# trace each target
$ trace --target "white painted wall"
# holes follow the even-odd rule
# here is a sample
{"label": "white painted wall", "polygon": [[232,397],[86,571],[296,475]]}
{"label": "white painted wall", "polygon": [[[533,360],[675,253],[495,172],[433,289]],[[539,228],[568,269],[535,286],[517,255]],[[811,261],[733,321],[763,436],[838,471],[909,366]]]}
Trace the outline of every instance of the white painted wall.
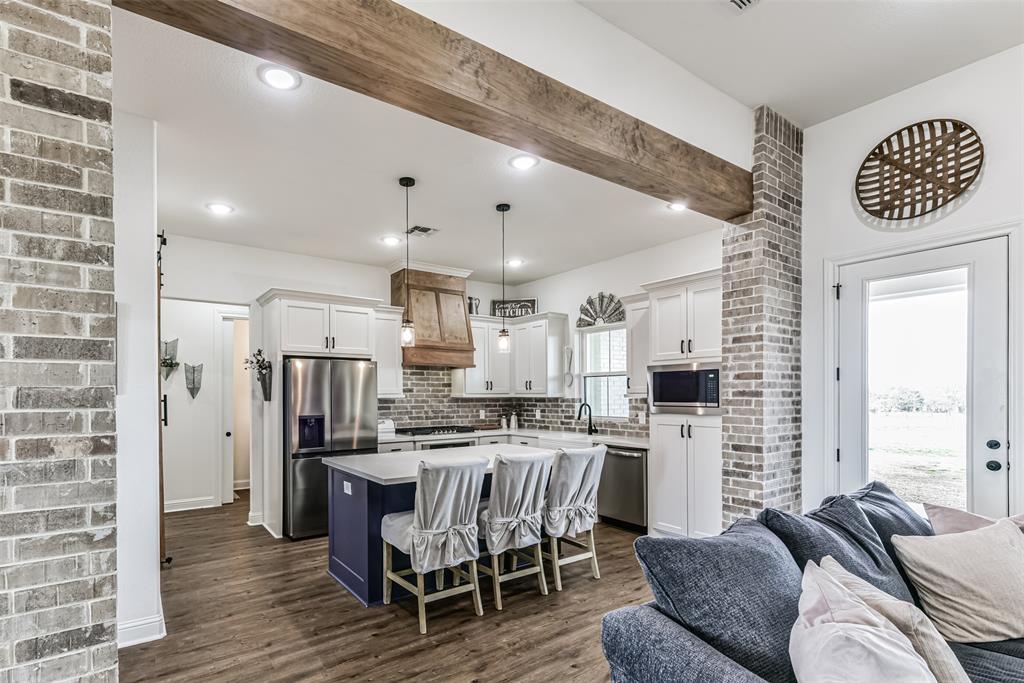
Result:
{"label": "white painted wall", "polygon": [[163,637],[165,631],[160,594],[158,451],[157,321],[156,314],[157,289],[155,272],[156,234],[156,127],[153,121],[114,110],[113,122],[118,146],[114,168],[114,217],[117,233],[115,248],[115,294],[118,322],[117,356],[118,384],[116,408],[118,446],[117,613],[119,647]]}
{"label": "white painted wall", "polygon": [[[168,424],[164,429],[164,480],[165,510],[169,512],[220,505],[223,464],[223,445],[222,420],[223,392],[233,392],[234,387],[222,381],[222,350],[219,346],[218,331],[223,315],[249,315],[247,307],[163,298],[161,304],[161,335],[164,340],[179,339],[177,359],[181,364],[162,385],[162,390],[168,397]],[[186,389],[184,363],[192,365],[204,364],[201,391],[193,398]]]}
{"label": "white painted wall", "polygon": [[719,229],[687,237],[661,246],[631,253],[528,283],[515,288],[515,297],[537,297],[540,311],[567,313],[570,319],[570,326],[574,325],[581,305],[587,297],[601,291],[614,294],[620,297],[641,292],[641,284],[721,267],[721,248],[722,234]]}
{"label": "white painted wall", "polygon": [[[975,230],[994,225],[1020,223],[1024,215],[1024,46],[1018,46],[807,129],[804,141],[803,310],[803,496],[805,507],[813,507],[836,486],[831,478],[834,449],[822,400],[833,390],[833,369],[825,366],[825,327],[833,302],[829,297],[830,275],[825,272],[826,261],[842,259],[888,248],[910,251],[928,241],[950,236],[965,236]],[[953,211],[928,219],[920,228],[907,232],[884,232],[870,227],[860,218],[852,191],[855,174],[867,151],[891,132],[916,121],[950,116],[964,121],[978,130],[986,150],[985,167],[972,195]],[[1013,349],[1018,367],[1021,363],[1019,345]]]}
{"label": "white painted wall", "polygon": [[[753,116],[748,108],[575,2],[526,2],[511,0],[472,2],[445,0],[398,0],[402,4],[427,17],[589,95],[748,170],[752,162]],[[708,58],[728,58],[728,46],[723,46],[723,53]]]}

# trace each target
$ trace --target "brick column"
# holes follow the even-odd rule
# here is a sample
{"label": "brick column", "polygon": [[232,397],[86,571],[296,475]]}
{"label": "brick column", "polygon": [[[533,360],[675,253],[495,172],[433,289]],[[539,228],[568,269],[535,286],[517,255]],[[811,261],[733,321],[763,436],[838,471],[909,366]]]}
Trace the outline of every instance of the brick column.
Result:
{"label": "brick column", "polygon": [[115,568],[115,400],[113,263],[110,3],[85,0],[0,0],[0,195],[0,577],[0,680],[116,680]]}
{"label": "brick column", "polygon": [[745,223],[727,227],[723,240],[723,356],[722,383],[724,472],[723,477],[724,523],[726,527],[739,518],[756,515],[762,508],[773,507],[799,512],[801,507],[801,398],[800,392],[802,131],[765,106],[756,109],[753,170],[753,213]]}

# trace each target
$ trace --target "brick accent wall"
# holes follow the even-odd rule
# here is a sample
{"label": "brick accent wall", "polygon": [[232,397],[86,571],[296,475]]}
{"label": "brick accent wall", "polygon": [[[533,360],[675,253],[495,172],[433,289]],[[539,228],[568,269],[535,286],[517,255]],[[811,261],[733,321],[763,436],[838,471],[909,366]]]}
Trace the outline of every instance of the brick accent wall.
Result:
{"label": "brick accent wall", "polygon": [[[394,418],[397,427],[436,425],[468,425],[482,428],[498,426],[502,417],[508,418],[513,410],[518,412],[521,427],[530,428],[586,432],[586,421],[575,420],[579,401],[567,398],[452,398],[450,370],[427,367],[414,367],[404,369],[405,398],[399,399],[380,399],[378,409],[380,418]],[[647,413],[646,398],[630,398],[630,416],[628,420],[594,420],[602,434],[644,438],[648,437],[648,424],[639,424],[639,413]],[[535,418],[537,408],[542,411],[540,421]],[[480,419],[479,412],[485,410],[485,417]]]}
{"label": "brick accent wall", "polygon": [[801,455],[800,334],[801,296],[802,131],[765,106],[756,110],[753,169],[753,212],[746,222],[726,228],[723,240],[723,365],[722,370],[724,526],[771,506],[799,513],[801,506]]}
{"label": "brick accent wall", "polygon": [[115,569],[115,409],[113,259],[110,3],[81,0],[0,0],[0,435],[0,681],[116,680]]}

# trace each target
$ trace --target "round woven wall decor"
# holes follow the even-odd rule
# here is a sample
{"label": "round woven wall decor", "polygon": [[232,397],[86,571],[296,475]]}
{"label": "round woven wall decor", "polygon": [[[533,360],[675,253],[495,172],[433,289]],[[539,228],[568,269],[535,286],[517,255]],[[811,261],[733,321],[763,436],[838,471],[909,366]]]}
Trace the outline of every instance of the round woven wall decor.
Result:
{"label": "round woven wall decor", "polygon": [[876,145],[863,161],[856,178],[856,194],[861,207],[872,217],[889,220],[908,220],[935,211],[965,192],[977,178],[982,167],[984,149],[978,133],[964,122],[952,119],[933,119],[912,124],[895,132]]}

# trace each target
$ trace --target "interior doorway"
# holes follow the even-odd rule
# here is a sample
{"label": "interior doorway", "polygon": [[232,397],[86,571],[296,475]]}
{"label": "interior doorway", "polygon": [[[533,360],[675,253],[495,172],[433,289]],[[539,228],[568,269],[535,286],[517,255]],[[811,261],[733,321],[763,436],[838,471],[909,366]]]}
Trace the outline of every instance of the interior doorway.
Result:
{"label": "interior doorway", "polygon": [[942,504],[994,517],[1007,516],[1009,486],[1007,452],[1008,416],[1008,239],[1001,237],[842,266],[839,271],[839,429],[839,490],[853,490],[868,481],[881,480],[910,502]]}

